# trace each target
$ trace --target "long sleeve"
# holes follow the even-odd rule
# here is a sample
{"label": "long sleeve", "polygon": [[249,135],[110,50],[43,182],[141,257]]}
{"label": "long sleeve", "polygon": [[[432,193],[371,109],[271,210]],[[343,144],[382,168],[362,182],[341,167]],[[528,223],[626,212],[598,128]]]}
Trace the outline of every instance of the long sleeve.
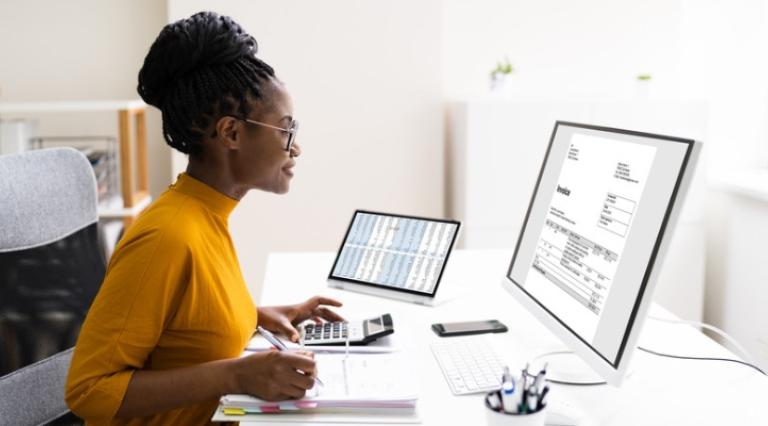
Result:
{"label": "long sleeve", "polygon": [[66,400],[72,411],[79,416],[89,420],[108,419],[113,418],[121,404],[133,372],[144,367],[148,358],[156,346],[165,326],[177,307],[185,284],[189,282],[190,262],[187,250],[170,229],[163,232],[149,232],[134,239],[117,251],[98,295],[95,299],[81,331],[71,365],[66,388]]}

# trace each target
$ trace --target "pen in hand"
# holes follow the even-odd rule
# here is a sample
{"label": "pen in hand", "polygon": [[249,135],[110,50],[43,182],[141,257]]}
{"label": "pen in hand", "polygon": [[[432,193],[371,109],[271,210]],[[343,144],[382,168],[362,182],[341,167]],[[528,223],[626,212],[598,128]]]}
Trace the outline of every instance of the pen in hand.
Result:
{"label": "pen in hand", "polygon": [[[258,325],[257,331],[268,341],[280,351],[287,351],[288,347],[272,333]],[[321,381],[319,377],[315,377],[315,381],[322,386],[325,386],[323,382]],[[300,370],[299,370],[303,374],[307,374]]]}

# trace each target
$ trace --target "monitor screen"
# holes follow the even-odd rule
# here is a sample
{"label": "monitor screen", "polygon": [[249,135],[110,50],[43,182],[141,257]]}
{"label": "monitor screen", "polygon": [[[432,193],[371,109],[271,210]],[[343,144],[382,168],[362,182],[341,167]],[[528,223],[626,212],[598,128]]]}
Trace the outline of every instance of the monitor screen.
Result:
{"label": "monitor screen", "polygon": [[611,365],[618,366],[650,273],[694,143],[692,140],[568,123],[557,122],[508,274],[508,279],[565,328]]}
{"label": "monitor screen", "polygon": [[354,215],[330,273],[329,278],[421,295],[435,295],[438,285],[457,235],[460,222],[389,214],[357,210]]}

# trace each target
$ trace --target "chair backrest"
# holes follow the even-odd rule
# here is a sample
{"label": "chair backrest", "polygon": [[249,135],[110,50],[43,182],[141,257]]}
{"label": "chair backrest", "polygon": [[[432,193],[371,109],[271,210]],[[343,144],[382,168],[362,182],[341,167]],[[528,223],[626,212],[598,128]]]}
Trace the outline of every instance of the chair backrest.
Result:
{"label": "chair backrest", "polygon": [[0,341],[0,376],[70,347],[75,343],[80,324],[99,288],[105,272],[104,260],[99,248],[97,231],[98,211],[96,180],[90,162],[82,153],[70,148],[54,148],[0,156]]}
{"label": "chair backrest", "polygon": [[96,222],[98,218],[96,184],[93,170],[87,158],[81,153],[71,148],[54,148],[0,156],[0,252],[15,251],[46,245],[62,239],[87,226]]}
{"label": "chair backrest", "polygon": [[72,356],[73,349],[71,348],[36,363],[23,368],[5,376],[0,377],[0,426],[11,425],[38,425],[47,423],[65,414],[69,411],[65,401],[65,383]]}

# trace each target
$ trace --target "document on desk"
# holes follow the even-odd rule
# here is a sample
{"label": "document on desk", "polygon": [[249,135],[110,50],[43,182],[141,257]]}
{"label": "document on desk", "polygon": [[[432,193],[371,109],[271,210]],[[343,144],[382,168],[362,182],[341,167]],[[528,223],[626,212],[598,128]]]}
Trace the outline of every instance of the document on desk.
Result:
{"label": "document on desk", "polygon": [[[398,347],[395,343],[396,338],[394,334],[379,339],[366,345],[351,345],[348,350],[350,354],[373,353],[389,353],[396,352]],[[273,345],[262,336],[258,334],[251,339],[246,347],[244,355],[255,352],[261,352],[273,349]],[[343,345],[333,346],[312,345],[314,346],[306,346],[305,350],[320,354],[338,354],[347,352],[347,348]],[[296,350],[301,350],[300,345],[289,341],[286,339],[282,339],[284,343],[289,349]]]}
{"label": "document on desk", "polygon": [[618,140],[606,141],[593,135],[575,134],[572,139],[547,211],[547,215],[537,243],[536,250],[526,281],[526,290],[553,310],[556,315],[564,318],[574,331],[589,342],[594,338],[606,301],[611,295],[615,275],[635,216],[638,203],[642,196],[657,149],[652,146]]}
{"label": "document on desk", "polygon": [[317,354],[316,358],[318,373],[325,385],[317,385],[302,399],[277,402],[269,402],[247,395],[226,395],[222,397],[214,419],[244,420],[233,413],[256,415],[283,413],[287,414],[349,412],[367,413],[400,416],[413,421],[413,413],[418,398],[417,385],[411,376],[407,361],[403,357],[392,354],[351,354],[347,356],[340,354]]}

